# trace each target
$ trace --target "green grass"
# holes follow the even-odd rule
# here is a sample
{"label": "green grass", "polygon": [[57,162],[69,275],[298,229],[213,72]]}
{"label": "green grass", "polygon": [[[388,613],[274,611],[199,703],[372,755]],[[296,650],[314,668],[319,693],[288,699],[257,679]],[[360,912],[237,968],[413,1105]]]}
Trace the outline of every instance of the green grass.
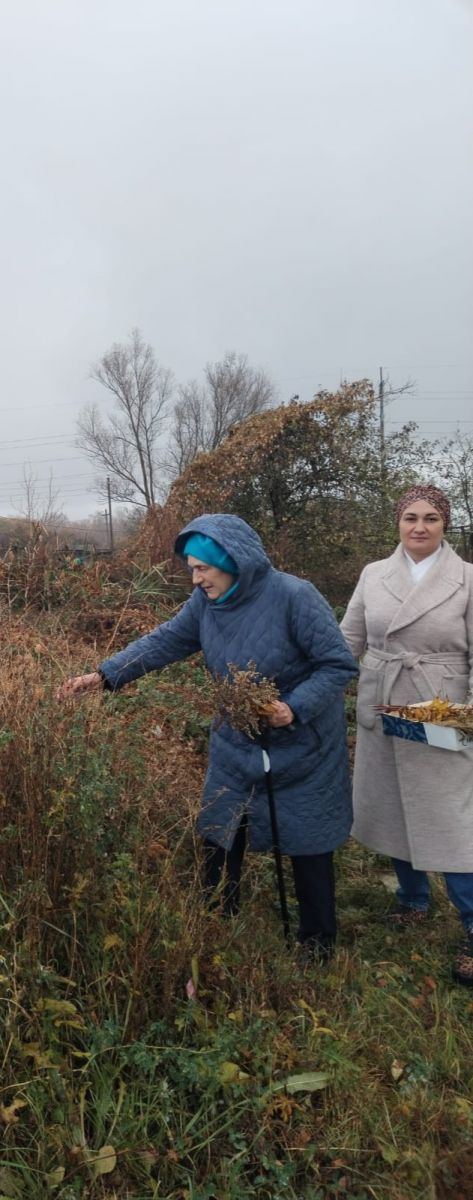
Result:
{"label": "green grass", "polygon": [[[116,700],[57,710],[48,685],[33,695],[38,669],[33,642],[22,628],[5,653],[0,761],[1,834],[0,965],[0,1198],[69,1200],[147,1200],[330,1200],[469,1200],[473,1195],[473,994],[451,984],[450,966],[460,933],[441,883],[435,882],[432,920],[421,931],[392,934],[383,920],[393,901],[388,864],[351,843],[337,855],[340,936],[337,954],[328,966],[305,968],[282,940],[271,856],[247,856],[241,916],[229,922],[202,907],[194,820],[205,762],[206,716],[198,697],[206,682],[199,667],[176,668],[157,683],[150,678]],[[192,977],[196,995],[189,999],[185,987]],[[288,870],[292,918],[296,916]]]}
{"label": "green grass", "polygon": [[[203,1198],[335,1196],[404,1198],[471,1195],[472,1074],[471,997],[449,984],[449,950],[453,952],[457,930],[442,895],[423,945],[412,934],[393,940],[381,923],[388,896],[354,846],[339,855],[340,948],[329,967],[302,969],[282,943],[273,898],[271,862],[249,862],[242,916],[228,923],[199,911],[193,944],[189,937],[185,901],[163,929],[162,910],[143,879],[130,916],[132,872],[122,860],[116,873],[128,919],[118,921],[119,934],[106,933],[112,911],[101,911],[91,932],[86,905],[77,929],[78,948],[72,976],[59,974],[67,965],[67,947],[57,938],[59,962],[32,963],[21,942],[3,965],[2,1000],[7,1010],[1,1102],[8,1108],[16,1099],[26,1102],[6,1127],[1,1186],[10,1196],[155,1196]],[[137,938],[147,934],[151,906],[155,923],[143,996],[134,968]],[[318,1071],[327,1079],[323,1090],[287,1092],[288,1078]],[[113,1145],[118,1163],[110,1176],[96,1176],[95,1158],[102,1145]],[[193,971],[198,998],[186,999],[185,982]],[[64,1178],[56,1187],[47,1186],[57,1170]]]}

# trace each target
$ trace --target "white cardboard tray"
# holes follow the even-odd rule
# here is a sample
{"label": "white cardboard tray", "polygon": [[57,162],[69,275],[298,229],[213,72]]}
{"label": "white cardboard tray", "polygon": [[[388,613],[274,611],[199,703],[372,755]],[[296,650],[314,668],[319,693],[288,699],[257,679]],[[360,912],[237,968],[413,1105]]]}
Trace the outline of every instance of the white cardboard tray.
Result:
{"label": "white cardboard tray", "polygon": [[465,733],[453,727],[426,722],[411,721],[405,718],[398,717],[392,714],[380,713],[384,733],[389,736],[394,736],[434,747],[455,751],[459,751],[469,747],[473,747],[473,736]]}

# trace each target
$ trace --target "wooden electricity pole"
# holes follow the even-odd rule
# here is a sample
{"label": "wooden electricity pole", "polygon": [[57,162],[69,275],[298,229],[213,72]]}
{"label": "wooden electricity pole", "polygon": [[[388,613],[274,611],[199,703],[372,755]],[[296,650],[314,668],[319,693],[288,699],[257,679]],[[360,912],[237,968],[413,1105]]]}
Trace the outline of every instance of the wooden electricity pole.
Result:
{"label": "wooden electricity pole", "polygon": [[387,500],[386,491],[386,452],[385,429],[385,382],[383,374],[383,368],[379,367],[379,384],[378,388],[379,410],[379,434],[380,456],[380,481],[381,503],[381,512],[383,519],[386,514],[386,504]]}
{"label": "wooden electricity pole", "polygon": [[108,522],[109,542],[109,546],[111,553],[113,553],[114,547],[113,530],[112,517],[111,494],[111,490],[110,479],[111,478],[107,477],[107,485],[108,507]]}
{"label": "wooden electricity pole", "polygon": [[385,467],[385,393],[384,389],[385,383],[383,375],[383,368],[379,367],[379,386],[378,390],[379,406],[380,445],[380,454],[381,468],[382,474]]}

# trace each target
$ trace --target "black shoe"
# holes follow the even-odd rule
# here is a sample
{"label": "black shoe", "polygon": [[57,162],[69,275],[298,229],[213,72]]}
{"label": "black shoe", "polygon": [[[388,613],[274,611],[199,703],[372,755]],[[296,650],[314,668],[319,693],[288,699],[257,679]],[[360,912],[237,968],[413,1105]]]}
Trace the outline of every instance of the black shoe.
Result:
{"label": "black shoe", "polygon": [[319,938],[315,936],[297,942],[298,956],[299,962],[304,966],[320,964],[327,962],[333,956],[335,949],[335,939],[327,938]]}
{"label": "black shoe", "polygon": [[429,918],[429,913],[425,910],[413,908],[400,904],[397,908],[387,915],[385,922],[390,929],[401,931],[411,928],[414,928],[427,922]]}
{"label": "black shoe", "polygon": [[467,933],[465,941],[459,950],[453,963],[452,972],[453,979],[458,983],[464,986],[473,987],[473,930]]}

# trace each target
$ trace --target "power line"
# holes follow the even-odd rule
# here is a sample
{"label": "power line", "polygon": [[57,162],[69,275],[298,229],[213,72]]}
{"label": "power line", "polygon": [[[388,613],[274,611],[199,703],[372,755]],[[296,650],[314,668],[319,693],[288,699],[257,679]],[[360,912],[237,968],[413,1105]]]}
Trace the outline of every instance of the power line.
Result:
{"label": "power line", "polygon": [[[307,374],[298,374],[294,373],[284,377],[274,377],[274,383],[284,383],[293,380],[300,380],[315,379],[324,375],[335,375],[339,377],[341,369],[340,363],[329,368],[325,367],[317,367]],[[473,369],[471,365],[461,367],[457,364],[445,365],[445,367],[422,364],[405,364],[403,365],[389,365],[383,369],[388,373],[396,371],[442,369],[449,370],[456,369],[469,374],[473,374]],[[373,371],[371,366],[367,371],[366,366],[355,370],[352,366],[350,370],[350,375],[356,375],[361,374],[365,378],[370,378]],[[469,388],[466,393],[464,389],[453,389],[461,394],[472,394]],[[347,378],[345,369],[342,369],[343,378]]]}
{"label": "power line", "polygon": [[[64,457],[56,458],[50,457],[32,462],[31,465],[34,466],[38,464],[47,463],[79,461],[83,461],[82,456],[74,456],[70,457]],[[0,463],[0,467],[5,467],[24,466],[28,464],[24,460],[19,460],[21,461],[6,463]]]}
{"label": "power line", "polygon": [[421,397],[439,395],[448,398],[452,396],[473,396],[473,391],[469,389],[451,389],[447,387],[440,389],[432,389],[417,391],[414,384],[415,397]]}
{"label": "power line", "polygon": [[67,440],[72,436],[69,432],[64,434],[48,435],[45,434],[34,436],[27,438],[17,438],[7,441],[2,440],[2,446],[18,445],[26,443],[41,442],[48,444],[56,441]]}
{"label": "power line", "polygon": [[[89,487],[87,484],[73,486],[70,490],[64,487],[56,489],[53,493],[65,497],[85,495],[95,492],[98,495],[103,495],[103,488],[95,486],[91,480]],[[5,488],[0,495],[0,502],[4,502],[8,499],[21,500],[25,495],[25,490],[19,490],[18,484]],[[35,490],[35,494],[39,497],[46,497],[51,494],[48,488],[43,488]]]}
{"label": "power line", "polygon": [[[85,475],[79,474],[75,475],[55,477],[51,480],[43,478],[32,480],[32,486],[44,492],[54,490],[57,486],[67,490],[69,485],[75,490],[86,490],[90,487],[96,487],[97,481],[102,477]],[[16,478],[9,481],[3,481],[0,485],[0,494],[9,491],[25,491],[25,480]]]}
{"label": "power line", "polygon": [[36,404],[4,407],[0,409],[0,413],[36,410],[39,416],[45,410],[49,408],[68,407],[80,404],[83,405],[84,401],[61,401],[48,402],[40,407]]}
{"label": "power line", "polygon": [[[78,479],[97,478],[93,476],[88,472],[77,472],[63,471],[53,476],[53,483],[59,479],[72,480]],[[24,486],[25,482],[25,477],[20,478],[5,479],[0,484],[0,488],[4,486],[10,486],[15,483]],[[51,483],[50,476],[35,476],[33,482],[38,483]]]}
{"label": "power line", "polygon": [[[457,424],[473,424],[473,419],[451,417],[447,419],[438,419],[429,417],[424,421],[415,422],[420,425],[429,424],[429,425],[436,424],[449,424],[453,421]],[[402,425],[409,423],[407,418],[403,420],[390,419],[388,423]]]}

